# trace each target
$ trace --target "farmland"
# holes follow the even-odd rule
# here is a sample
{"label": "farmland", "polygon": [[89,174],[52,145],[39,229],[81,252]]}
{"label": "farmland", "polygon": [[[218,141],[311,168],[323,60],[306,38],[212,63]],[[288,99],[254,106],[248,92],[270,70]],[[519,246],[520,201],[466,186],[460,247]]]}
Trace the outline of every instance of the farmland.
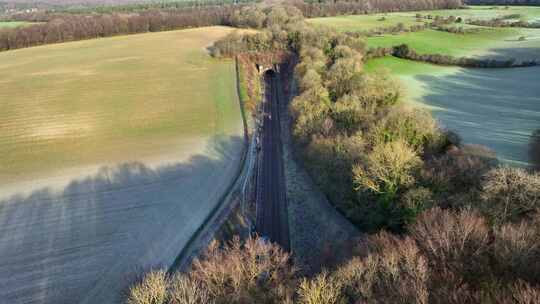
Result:
{"label": "farmland", "polygon": [[242,121],[235,86],[234,65],[232,61],[211,59],[205,47],[233,30],[224,26],[109,38],[45,46],[0,53],[0,169],[0,256],[0,298],[9,301],[32,303],[118,303],[122,291],[141,270],[170,264],[222,195],[239,167],[243,139]]}
{"label": "farmland", "polygon": [[447,17],[452,16],[461,17],[465,20],[486,20],[507,15],[520,14],[524,20],[535,22],[540,19],[540,7],[530,7],[518,6],[506,8],[501,6],[495,6],[491,7],[483,6],[472,6],[467,9],[451,10],[420,11],[418,12],[405,12],[387,13],[364,15],[356,15],[316,18],[309,20],[310,23],[327,25],[335,27],[342,31],[358,31],[393,26],[402,23],[406,26],[417,24],[422,24],[425,20],[419,22],[416,17],[417,14],[424,16],[430,15],[434,17],[436,16]]}
{"label": "farmland", "polygon": [[[53,170],[113,162],[126,159],[126,153],[133,160],[162,154],[183,146],[197,138],[227,131],[236,121],[236,112],[223,102],[234,99],[230,87],[233,83],[233,67],[230,62],[219,62],[209,58],[202,50],[212,40],[222,36],[228,31],[220,27],[201,32],[196,30],[131,37],[124,37],[47,46],[14,51],[0,54],[0,97],[2,109],[0,128],[1,154],[5,156],[0,161],[0,182],[4,184],[39,175],[48,175]],[[170,38],[176,44],[162,49],[159,43]],[[195,46],[184,49],[185,38]],[[147,144],[150,138],[152,145]]]}
{"label": "farmland", "polygon": [[[531,132],[540,127],[540,90],[536,84],[539,67],[501,70],[484,70],[437,66],[388,57],[369,60],[366,65],[366,71],[385,69],[398,76],[406,88],[407,100],[430,108],[443,127],[458,131],[466,143],[483,144],[496,151],[501,160],[515,165],[524,166],[528,163],[527,148]],[[389,47],[405,43],[420,54],[437,54],[483,58],[529,60],[540,59],[540,29],[504,28],[491,28],[465,25],[475,31],[464,34],[457,34],[429,29],[421,31],[366,37],[367,47]],[[526,7],[495,8],[487,7],[474,7],[470,9],[421,12],[422,15],[459,16],[465,19],[489,19],[511,14],[521,14],[524,19],[533,21],[540,16],[540,8]],[[373,20],[381,20],[372,16],[345,16],[339,17],[311,19],[311,22],[333,26],[342,31],[365,30],[364,26],[373,27]],[[399,21],[410,25],[415,19],[416,12],[386,14],[384,22],[394,24]],[[346,25],[335,20],[347,20]]]}
{"label": "farmland", "polygon": [[[474,30],[473,32],[462,35],[432,30],[373,36],[367,38],[368,47],[389,47],[405,43],[420,53],[436,53],[445,55],[464,56],[478,53],[480,50],[485,51],[490,48],[502,47],[507,48],[515,48],[517,44],[505,45],[517,40],[521,35],[530,41],[521,41],[518,47],[522,48],[537,45],[534,40],[540,39],[538,31],[529,29],[503,28],[492,28],[468,25],[462,23],[455,26]],[[524,20],[533,21],[540,19],[540,7],[511,7],[507,9],[500,7],[473,7],[469,9],[390,13],[386,14],[345,16],[310,19],[311,23],[331,26],[341,31],[354,32],[394,26],[401,23],[406,27],[413,25],[420,25],[430,20],[424,19],[417,20],[416,14],[447,17],[452,16],[458,16],[466,20],[486,20],[512,14],[520,14]]]}

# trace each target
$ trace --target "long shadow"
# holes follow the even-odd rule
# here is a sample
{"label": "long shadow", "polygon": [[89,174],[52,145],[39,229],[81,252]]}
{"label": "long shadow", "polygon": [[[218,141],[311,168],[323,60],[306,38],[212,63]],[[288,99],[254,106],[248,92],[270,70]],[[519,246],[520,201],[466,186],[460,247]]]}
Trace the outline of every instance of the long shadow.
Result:
{"label": "long shadow", "polygon": [[[489,54],[484,56],[478,56],[481,58],[485,57],[498,60],[506,60],[513,57],[517,61],[526,61],[535,60],[540,63],[540,47],[539,49],[540,42],[538,39],[533,41],[527,41],[523,42],[515,41],[507,41],[513,45],[515,44],[515,47],[501,48],[494,48],[489,50]],[[537,31],[540,33],[540,30]]]}
{"label": "long shadow", "polygon": [[233,136],[212,139],[205,154],[192,156],[188,161],[151,168],[140,162],[125,163],[101,168],[97,174],[72,181],[60,191],[45,188],[36,190],[26,195],[15,195],[0,202],[0,303],[120,303],[124,291],[142,270],[170,265],[191,235],[195,231],[226,189],[234,175],[240,162],[243,138]]}
{"label": "long shadow", "polygon": [[457,131],[462,137],[464,142],[484,145],[496,151],[500,159],[517,165],[525,166],[528,162],[527,147],[532,131],[539,127],[540,119],[540,67],[497,69],[460,69],[457,73],[445,76],[417,75],[416,79],[427,85],[429,93],[422,98],[426,104],[436,107],[433,111],[444,127]]}

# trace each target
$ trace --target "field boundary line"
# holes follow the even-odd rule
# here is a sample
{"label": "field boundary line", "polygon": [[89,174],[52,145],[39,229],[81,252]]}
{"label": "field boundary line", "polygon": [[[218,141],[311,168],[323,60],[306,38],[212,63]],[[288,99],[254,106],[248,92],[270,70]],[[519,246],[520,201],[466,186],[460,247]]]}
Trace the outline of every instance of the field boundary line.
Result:
{"label": "field boundary line", "polygon": [[246,172],[246,159],[249,155],[248,152],[252,150],[248,132],[248,126],[244,103],[241,99],[240,88],[239,65],[237,56],[235,58],[235,81],[237,100],[239,103],[242,119],[244,132],[244,139],[242,155],[240,160],[240,164],[234,178],[219,199],[218,202],[212,209],[203,222],[193,234],[177,256],[172,264],[167,271],[170,274],[176,271],[184,271],[190,263],[212,239],[216,232],[222,225],[230,213],[240,201],[233,196],[238,192],[238,187],[242,185],[241,181]]}

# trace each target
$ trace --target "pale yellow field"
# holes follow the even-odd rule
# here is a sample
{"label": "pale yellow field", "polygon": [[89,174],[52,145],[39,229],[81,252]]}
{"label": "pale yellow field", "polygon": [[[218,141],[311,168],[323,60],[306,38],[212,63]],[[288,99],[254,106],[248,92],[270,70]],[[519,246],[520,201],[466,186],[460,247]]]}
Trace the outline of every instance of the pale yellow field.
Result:
{"label": "pale yellow field", "polygon": [[117,37],[37,47],[0,53],[0,156],[0,183],[13,182],[67,168],[159,157],[164,154],[190,152],[199,149],[198,138],[237,132],[239,117],[234,88],[234,65],[231,61],[211,59],[204,48],[234,30],[226,27],[205,28]]}

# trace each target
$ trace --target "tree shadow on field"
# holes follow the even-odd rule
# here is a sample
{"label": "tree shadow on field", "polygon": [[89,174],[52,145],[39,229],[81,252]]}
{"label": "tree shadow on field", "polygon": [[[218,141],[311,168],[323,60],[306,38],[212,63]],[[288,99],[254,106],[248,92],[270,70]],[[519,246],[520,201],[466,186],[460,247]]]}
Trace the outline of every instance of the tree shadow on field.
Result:
{"label": "tree shadow on field", "polygon": [[[519,62],[522,61],[528,61],[535,60],[540,63],[540,47],[528,46],[529,45],[540,45],[540,36],[539,38],[534,40],[518,41],[507,41],[509,45],[516,45],[516,47],[502,48],[498,48],[490,49],[488,54],[481,56],[477,56],[480,58],[486,58],[498,60],[506,60],[512,58]],[[538,32],[540,33],[540,29]]]}
{"label": "tree shadow on field", "polygon": [[499,158],[515,165],[524,166],[528,164],[527,148],[532,131],[538,128],[538,121],[540,121],[540,87],[537,79],[540,74],[540,67],[531,67],[527,68],[495,69],[459,69],[457,73],[441,76],[425,75],[419,75],[415,78],[425,84],[428,92],[423,98],[425,103],[434,107],[433,114],[445,128],[457,131],[466,143],[471,143],[484,145],[496,151]]}
{"label": "tree shadow on field", "polygon": [[234,178],[240,164],[243,138],[234,136],[210,139],[206,154],[195,155],[187,161],[151,168],[140,162],[123,163],[116,166],[102,167],[97,174],[72,181],[59,192],[48,188],[38,189],[26,195],[16,195],[0,201],[0,300],[11,303],[120,303],[122,294],[140,271],[171,264],[191,236],[216,204]]}

